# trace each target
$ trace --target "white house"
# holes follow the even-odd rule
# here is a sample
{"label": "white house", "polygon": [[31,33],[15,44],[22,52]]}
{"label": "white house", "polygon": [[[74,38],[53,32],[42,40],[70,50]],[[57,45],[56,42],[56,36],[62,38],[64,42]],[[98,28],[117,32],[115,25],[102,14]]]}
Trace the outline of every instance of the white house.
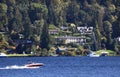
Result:
{"label": "white house", "polygon": [[120,45],[120,37],[117,37],[118,44]]}
{"label": "white house", "polygon": [[83,27],[77,27],[77,29],[80,33],[81,34],[92,34],[93,32],[93,27],[89,27],[85,26]]}
{"label": "white house", "polygon": [[86,43],[86,38],[83,36],[79,37],[81,36],[77,37],[79,36],[75,37],[77,36],[56,36],[55,39],[57,43],[61,43],[63,40],[65,44],[71,43],[84,44]]}

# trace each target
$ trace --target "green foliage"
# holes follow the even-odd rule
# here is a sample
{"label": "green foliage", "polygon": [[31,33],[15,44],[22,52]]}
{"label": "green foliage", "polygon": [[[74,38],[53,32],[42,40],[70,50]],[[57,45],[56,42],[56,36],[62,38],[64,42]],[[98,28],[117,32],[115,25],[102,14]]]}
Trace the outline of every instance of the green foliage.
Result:
{"label": "green foliage", "polygon": [[48,56],[48,50],[44,48],[45,49],[42,49],[40,57],[41,56]]}
{"label": "green foliage", "polygon": [[81,45],[80,47],[79,45],[77,53],[80,55],[81,53],[83,56],[84,49]]}
{"label": "green foliage", "polygon": [[39,3],[31,3],[31,10],[36,10],[38,12],[45,13],[49,12],[48,11],[46,6]]}
{"label": "green foliage", "polygon": [[75,43],[70,43],[66,45],[69,46],[70,46],[74,48],[78,48],[78,45]]}
{"label": "green foliage", "polygon": [[5,34],[0,34],[0,50],[1,52],[5,51],[5,50],[9,45],[7,41],[5,36],[3,35]]}
{"label": "green foliage", "polygon": [[[49,29],[56,29],[60,30],[60,27],[63,26],[68,26],[69,23],[74,23],[75,27],[73,27],[71,26],[69,30],[65,31],[60,31],[59,35],[72,35],[79,36],[78,32],[76,31],[76,27],[81,26],[90,26],[94,27],[95,35],[95,39],[97,47],[100,47],[101,42],[102,42],[101,38],[103,37],[107,38],[104,40],[104,44],[108,47],[106,48],[111,48],[113,44],[113,42],[112,40],[120,36],[120,10],[119,3],[120,5],[120,0],[104,0],[106,1],[98,0],[53,0],[8,0],[0,0],[0,31],[5,31],[9,37],[10,38],[12,38],[12,40],[19,39],[17,36],[19,34],[23,34],[24,36],[23,40],[24,39],[28,39],[32,38],[35,43],[40,42],[42,48],[44,48],[49,49],[50,43],[51,41],[48,33]],[[114,49],[118,50],[117,48]],[[55,44],[53,43],[52,43],[50,44]]]}
{"label": "green foliage", "polygon": [[45,47],[48,51],[49,49],[50,43],[50,39],[48,31],[48,25],[46,24],[44,24],[42,31],[40,42],[40,46],[43,50]]}
{"label": "green foliage", "polygon": [[48,15],[48,7],[47,9],[46,5],[39,3],[34,3],[34,2],[30,4],[29,11],[29,16],[31,20],[32,24],[33,22],[34,24],[35,20],[39,20],[44,19],[46,20]]}
{"label": "green foliage", "polygon": [[49,24],[49,29],[59,29],[53,24]]}
{"label": "green foliage", "polygon": [[7,12],[7,8],[8,8],[6,4],[2,3],[0,3],[0,13],[6,13]]}
{"label": "green foliage", "polygon": [[109,21],[105,21],[104,24],[104,29],[106,33],[106,34],[111,32],[112,30],[112,25]]}

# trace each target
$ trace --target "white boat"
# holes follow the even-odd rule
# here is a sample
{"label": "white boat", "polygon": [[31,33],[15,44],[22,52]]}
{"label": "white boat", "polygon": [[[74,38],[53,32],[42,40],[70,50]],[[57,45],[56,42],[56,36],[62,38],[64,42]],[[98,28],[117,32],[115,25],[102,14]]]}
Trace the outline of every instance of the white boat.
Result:
{"label": "white boat", "polygon": [[100,57],[100,55],[98,55],[93,52],[88,55],[90,57]]}
{"label": "white boat", "polygon": [[0,53],[0,58],[2,57],[6,57],[8,56],[4,53]]}

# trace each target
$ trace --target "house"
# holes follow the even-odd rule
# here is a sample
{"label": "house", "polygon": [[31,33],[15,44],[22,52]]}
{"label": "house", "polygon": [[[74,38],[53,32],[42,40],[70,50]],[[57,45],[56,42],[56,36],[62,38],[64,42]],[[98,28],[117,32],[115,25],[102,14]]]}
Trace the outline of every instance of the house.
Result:
{"label": "house", "polygon": [[65,27],[64,26],[60,27],[61,30],[65,30],[64,31],[69,29],[69,27]]}
{"label": "house", "polygon": [[120,37],[117,37],[117,41],[120,46]]}
{"label": "house", "polygon": [[93,27],[89,27],[85,26],[86,27],[77,27],[77,29],[80,33],[81,34],[92,34],[93,32]]}
{"label": "house", "polygon": [[85,44],[86,42],[86,37],[84,36],[56,36],[55,39],[57,43],[57,44],[62,43],[66,44],[71,43],[81,44]]}
{"label": "house", "polygon": [[57,30],[49,30],[49,34],[53,34],[54,35],[59,33],[59,31]]}
{"label": "house", "polygon": [[120,37],[118,37],[118,41],[120,42]]}

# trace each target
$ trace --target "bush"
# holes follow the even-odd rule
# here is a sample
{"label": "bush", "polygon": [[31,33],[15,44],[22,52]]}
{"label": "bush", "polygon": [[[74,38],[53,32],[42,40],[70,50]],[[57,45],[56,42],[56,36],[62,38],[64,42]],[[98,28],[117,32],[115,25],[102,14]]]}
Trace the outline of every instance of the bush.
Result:
{"label": "bush", "polygon": [[65,56],[76,56],[76,53],[73,51],[67,51],[66,53],[65,51]]}
{"label": "bush", "polygon": [[84,55],[84,48],[81,46],[79,46],[77,52],[76,50],[76,54],[81,55],[79,54]]}
{"label": "bush", "polygon": [[40,57],[41,56],[48,56],[48,52],[47,49],[42,49]]}

